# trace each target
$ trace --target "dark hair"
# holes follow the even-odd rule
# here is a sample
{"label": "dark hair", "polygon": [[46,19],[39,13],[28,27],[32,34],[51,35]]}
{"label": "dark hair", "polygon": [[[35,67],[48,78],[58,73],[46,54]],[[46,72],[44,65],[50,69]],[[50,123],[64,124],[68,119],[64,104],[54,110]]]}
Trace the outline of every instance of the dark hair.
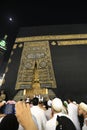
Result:
{"label": "dark hair", "polygon": [[18,130],[19,124],[15,115],[13,114],[7,114],[1,121],[0,126],[0,130]]}
{"label": "dark hair", "polygon": [[56,130],[70,130],[68,129],[72,130],[76,130],[76,129],[73,123],[68,117],[64,116],[57,116],[57,123]]}
{"label": "dark hair", "polygon": [[84,120],[84,119],[83,115],[78,115],[78,117],[80,124],[81,129],[82,128]]}
{"label": "dark hair", "polygon": [[39,101],[40,100],[39,99],[37,97],[33,98],[32,102],[33,100],[33,105],[38,105]]}

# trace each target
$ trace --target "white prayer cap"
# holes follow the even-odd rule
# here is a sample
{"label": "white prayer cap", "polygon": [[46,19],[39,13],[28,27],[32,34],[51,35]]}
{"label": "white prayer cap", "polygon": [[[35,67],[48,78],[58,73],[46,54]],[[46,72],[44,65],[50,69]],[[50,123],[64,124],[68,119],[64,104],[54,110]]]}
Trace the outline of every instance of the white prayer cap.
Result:
{"label": "white prayer cap", "polygon": [[51,107],[52,103],[52,101],[50,100],[48,100],[47,105]]}
{"label": "white prayer cap", "polygon": [[86,104],[83,102],[82,101],[79,105],[80,108],[87,112],[87,104]]}
{"label": "white prayer cap", "polygon": [[59,112],[62,111],[63,107],[62,100],[58,98],[54,98],[52,101],[52,107],[55,111]]}

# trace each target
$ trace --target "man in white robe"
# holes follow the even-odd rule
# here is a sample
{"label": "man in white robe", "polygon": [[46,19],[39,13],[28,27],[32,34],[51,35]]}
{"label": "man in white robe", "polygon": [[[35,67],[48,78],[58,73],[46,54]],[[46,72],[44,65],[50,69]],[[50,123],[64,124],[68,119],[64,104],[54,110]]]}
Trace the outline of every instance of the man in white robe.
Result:
{"label": "man in white robe", "polygon": [[78,104],[74,103],[72,102],[74,101],[70,101],[68,105],[68,114],[71,119],[73,122],[76,128],[76,130],[81,130],[80,125],[80,124],[78,116]]}
{"label": "man in white robe", "polygon": [[33,106],[30,108],[31,110],[32,115],[34,115],[37,121],[38,126],[39,130],[45,130],[45,126],[47,121],[44,110],[41,109],[38,104],[39,102],[39,100],[36,96],[33,100]]}
{"label": "man in white robe", "polygon": [[[52,111],[53,115],[51,119],[47,121],[46,125],[46,129],[44,130],[56,130],[56,126],[57,124],[56,125],[57,117],[58,116],[64,116],[68,118],[70,118],[66,115],[68,114],[64,114],[62,113],[63,105],[61,99],[57,98],[54,98],[52,101]],[[75,129],[73,129],[73,130],[77,130]],[[70,121],[72,122],[71,119]],[[75,126],[73,127],[75,128]],[[73,123],[72,124],[73,126]],[[67,125],[67,124],[66,123],[66,125]],[[72,130],[72,129],[71,129],[71,130]]]}
{"label": "man in white robe", "polygon": [[87,104],[86,104],[83,102],[82,101],[79,105],[78,110],[78,114],[83,116],[84,120],[82,128],[82,130],[87,130]]}

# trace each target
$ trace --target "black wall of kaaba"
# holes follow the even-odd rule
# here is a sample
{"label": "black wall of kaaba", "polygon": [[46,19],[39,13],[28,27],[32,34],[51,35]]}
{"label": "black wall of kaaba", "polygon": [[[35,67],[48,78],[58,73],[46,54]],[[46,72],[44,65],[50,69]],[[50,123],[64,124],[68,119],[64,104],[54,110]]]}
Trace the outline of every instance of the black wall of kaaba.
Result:
{"label": "black wall of kaaba", "polygon": [[69,98],[69,97],[74,99],[75,101],[75,99],[79,101],[80,100],[85,100],[86,102],[87,96],[87,65],[87,47],[86,45],[80,46],[82,45],[76,46],[61,46],[61,47],[57,45],[58,46],[51,46],[51,51],[53,64],[56,78],[57,84],[57,89],[55,91],[56,95],[57,95],[64,99]]}
{"label": "black wall of kaaba", "polygon": [[[59,46],[57,45],[53,46],[50,44],[52,59],[55,75],[57,84],[57,88],[52,90],[56,93],[56,95],[64,100],[71,97],[78,101],[85,101],[86,103],[87,97],[87,93],[86,95],[87,89],[87,45],[83,45],[63,46]],[[23,37],[47,35],[72,34],[87,34],[87,25],[83,24],[85,25],[62,25],[54,26],[36,27],[27,28],[29,27],[22,28],[20,29],[18,34],[17,37]],[[17,77],[17,73],[19,66],[20,62],[21,54],[23,48],[16,48],[18,49],[14,50],[14,54],[11,57],[12,61],[8,66],[9,70],[5,78],[5,83],[2,87],[5,89],[7,96],[8,99],[12,99],[15,95],[16,93],[15,89],[15,85]]]}

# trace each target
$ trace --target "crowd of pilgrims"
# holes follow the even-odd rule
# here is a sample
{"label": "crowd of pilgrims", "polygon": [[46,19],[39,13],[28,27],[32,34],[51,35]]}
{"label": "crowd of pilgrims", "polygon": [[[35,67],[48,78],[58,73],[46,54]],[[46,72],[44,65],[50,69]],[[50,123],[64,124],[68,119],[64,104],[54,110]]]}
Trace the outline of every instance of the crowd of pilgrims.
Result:
{"label": "crowd of pilgrims", "polygon": [[28,97],[25,99],[20,99],[20,101],[8,100],[7,102],[4,96],[1,96],[4,97],[4,98],[0,99],[0,130],[87,130],[87,104],[84,102],[83,101],[79,103],[76,102],[71,99],[67,99],[66,101],[62,101],[59,97],[55,97],[52,99],[47,98],[47,99],[42,98],[37,95],[38,96],[34,96],[32,99]]}

